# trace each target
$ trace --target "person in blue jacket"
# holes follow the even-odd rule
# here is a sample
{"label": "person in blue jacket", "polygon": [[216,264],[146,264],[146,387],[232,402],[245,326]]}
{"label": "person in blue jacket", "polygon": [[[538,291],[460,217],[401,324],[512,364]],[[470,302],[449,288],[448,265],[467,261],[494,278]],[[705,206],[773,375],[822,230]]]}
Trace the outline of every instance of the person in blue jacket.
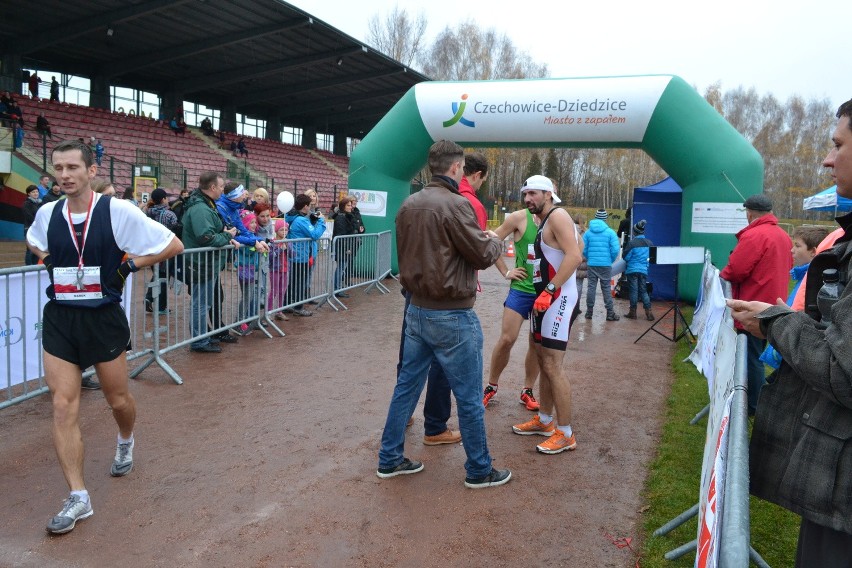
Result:
{"label": "person in blue jacket", "polygon": [[615,231],[605,223],[608,216],[606,209],[597,209],[594,219],[590,221],[588,229],[583,235],[584,246],[583,255],[588,264],[586,309],[585,318],[588,320],[592,318],[595,301],[595,289],[599,281],[607,313],[606,321],[616,321],[620,319],[614,310],[610,284],[612,263],[618,258],[620,247]]}
{"label": "person in blue jacket", "polygon": [[[246,228],[239,213],[243,210],[243,203],[248,196],[243,185],[236,182],[230,181],[225,186],[224,192],[216,201],[216,208],[227,229],[232,227],[236,229],[236,233],[233,238],[236,242],[245,247],[254,248],[257,253],[268,253],[269,249],[265,241],[260,239]],[[221,314],[221,304],[224,298],[224,291],[220,281],[218,295],[212,303],[210,317],[214,328],[222,327]],[[235,342],[236,338],[226,331],[213,337],[220,341]]]}
{"label": "person in blue jacket", "polygon": [[649,247],[654,245],[645,235],[646,222],[643,218],[633,226],[634,237],[626,244],[623,253],[623,258],[626,264],[625,272],[629,289],[629,298],[630,308],[625,317],[629,319],[637,319],[637,306],[639,297],[641,297],[647,321],[655,321],[651,309],[651,303],[647,288],[647,277],[649,265]]}
{"label": "person in blue jacket", "polygon": [[[287,304],[295,304],[302,301],[311,296],[309,274],[316,257],[317,246],[316,241],[321,238],[326,229],[325,220],[322,215],[314,215],[310,213],[311,205],[311,197],[305,194],[296,196],[293,210],[284,218],[290,225],[288,239],[309,239],[290,243],[289,248],[290,253],[289,282],[287,294]],[[313,313],[303,308],[303,303],[293,305],[293,313],[302,317],[311,316]]]}

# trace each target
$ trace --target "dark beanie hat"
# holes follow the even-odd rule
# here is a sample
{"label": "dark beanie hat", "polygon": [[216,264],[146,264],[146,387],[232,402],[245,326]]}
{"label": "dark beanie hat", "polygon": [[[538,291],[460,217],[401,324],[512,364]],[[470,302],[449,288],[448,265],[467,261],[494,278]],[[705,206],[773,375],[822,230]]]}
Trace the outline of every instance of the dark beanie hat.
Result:
{"label": "dark beanie hat", "polygon": [[643,234],[645,230],[646,224],[646,220],[642,219],[633,226],[633,233],[636,234]]}
{"label": "dark beanie hat", "polygon": [[168,197],[167,192],[162,188],[156,188],[151,194],[151,200],[156,204],[158,204]]}
{"label": "dark beanie hat", "polygon": [[608,214],[606,210],[604,209],[598,209],[595,214],[595,219],[604,220],[608,219]]}

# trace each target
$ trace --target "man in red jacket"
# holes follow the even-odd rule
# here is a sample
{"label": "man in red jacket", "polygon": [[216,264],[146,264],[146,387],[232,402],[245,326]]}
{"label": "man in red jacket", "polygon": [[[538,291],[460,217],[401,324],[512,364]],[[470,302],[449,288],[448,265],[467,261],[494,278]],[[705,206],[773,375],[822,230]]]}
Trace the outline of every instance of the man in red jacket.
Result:
{"label": "man in red jacket", "polygon": [[[773,305],[788,294],[788,283],[792,266],[791,240],[787,233],[778,226],[778,220],[772,213],[772,202],[765,194],[758,194],[748,198],[744,203],[749,224],[736,235],[738,243],[730,255],[727,266],[722,270],[720,276],[732,284],[732,298],[736,300],[757,301],[765,302]],[[739,322],[734,322],[738,332],[748,335],[747,365],[749,414],[753,415],[757,405],[760,390],[765,381],[764,364],[758,359],[765,347],[765,340],[746,331]]]}

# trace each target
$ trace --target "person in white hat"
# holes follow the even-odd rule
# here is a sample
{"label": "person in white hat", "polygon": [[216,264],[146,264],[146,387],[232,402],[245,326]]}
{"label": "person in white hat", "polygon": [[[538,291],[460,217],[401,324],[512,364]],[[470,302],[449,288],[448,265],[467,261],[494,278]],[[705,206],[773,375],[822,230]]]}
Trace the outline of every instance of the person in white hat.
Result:
{"label": "person in white hat", "polygon": [[530,421],[513,426],[513,432],[520,435],[543,435],[549,438],[535,448],[541,453],[552,454],[575,449],[577,444],[571,425],[572,399],[570,383],[562,367],[571,325],[576,315],[577,294],[576,271],[582,260],[582,250],[576,225],[567,211],[554,205],[560,201],[549,178],[536,175],[527,179],[522,190],[525,206],[542,220],[533,245],[534,256],[530,267],[537,296],[532,306],[531,323],[532,342],[540,368],[540,411]]}

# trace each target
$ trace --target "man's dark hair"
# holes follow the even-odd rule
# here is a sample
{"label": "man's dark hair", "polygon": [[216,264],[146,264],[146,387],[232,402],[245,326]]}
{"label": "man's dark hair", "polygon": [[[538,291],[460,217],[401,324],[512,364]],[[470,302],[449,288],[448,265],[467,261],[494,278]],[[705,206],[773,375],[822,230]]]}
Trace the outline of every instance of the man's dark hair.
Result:
{"label": "man's dark hair", "polygon": [[304,194],[300,194],[295,197],[294,204],[294,210],[299,211],[307,205],[310,205],[311,201],[310,196]]}
{"label": "man's dark hair", "polygon": [[839,119],[843,117],[849,118],[848,126],[852,131],[852,98],[841,105],[838,109],[836,116]]}
{"label": "man's dark hair", "polygon": [[46,178],[50,179],[50,175],[48,173],[44,172],[39,177],[40,180],[44,178]]}
{"label": "man's dark hair", "polygon": [[74,150],[79,150],[86,167],[87,168],[91,167],[94,163],[94,159],[90,148],[80,140],[66,140],[56,145],[52,151],[51,156],[58,152],[66,152]]}
{"label": "man's dark hair", "polygon": [[465,176],[470,176],[479,171],[483,177],[487,175],[488,171],[488,164],[487,160],[483,154],[479,152],[474,152],[465,155],[465,159],[464,172]]}
{"label": "man's dark hair", "polygon": [[208,171],[202,173],[199,178],[199,187],[202,191],[207,190],[217,183],[219,179],[224,179],[219,173]]}
{"label": "man's dark hair", "polygon": [[464,161],[464,152],[462,147],[452,141],[446,140],[442,140],[435,143],[430,147],[428,159],[429,168],[432,175],[441,175],[446,174],[455,162]]}

